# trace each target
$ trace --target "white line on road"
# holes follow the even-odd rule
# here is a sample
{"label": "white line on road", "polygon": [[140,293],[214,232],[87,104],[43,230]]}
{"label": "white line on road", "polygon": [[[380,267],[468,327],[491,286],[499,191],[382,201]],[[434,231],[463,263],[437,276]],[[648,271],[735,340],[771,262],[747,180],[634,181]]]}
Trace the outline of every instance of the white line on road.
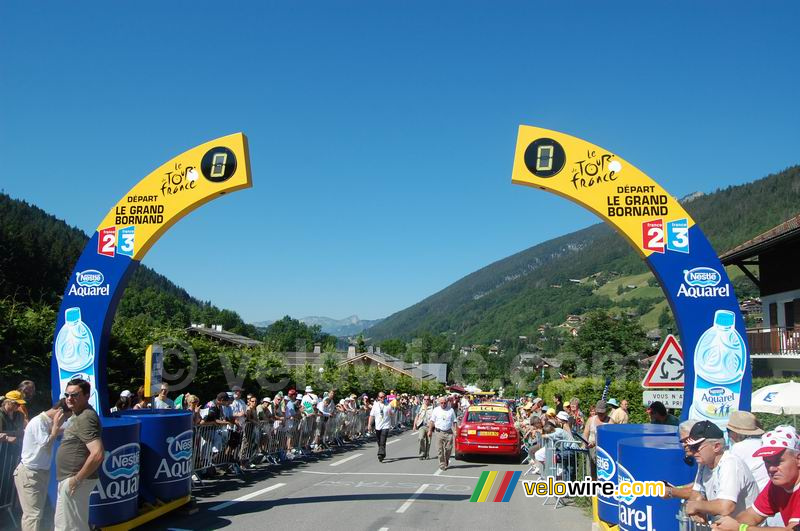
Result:
{"label": "white line on road", "polygon": [[401,441],[401,439],[397,438],[399,439],[395,439],[386,443],[388,445],[396,443]]}
{"label": "white line on road", "polygon": [[278,483],[271,486],[238,498],[220,504],[210,508],[209,511],[217,511],[222,510],[226,508],[239,502],[245,501],[253,498],[270,491],[277,489],[286,485],[285,483]]}
{"label": "white line on road", "polygon": [[430,474],[424,473],[402,473],[380,472],[328,472],[303,470],[299,472],[306,474],[329,475],[364,475],[387,476],[422,476],[429,477],[438,476],[444,478],[469,479],[478,479],[479,476],[444,475],[432,473]]}
{"label": "white line on road", "polygon": [[405,512],[412,504],[417,497],[430,485],[424,483],[395,513],[401,514]]}
{"label": "white line on road", "polygon": [[332,467],[335,467],[340,465],[351,460],[361,456],[362,455],[364,455],[362,453],[358,453],[351,456],[338,461],[329,465]]}
{"label": "white line on road", "polygon": [[378,530],[379,531],[387,531],[390,529],[387,527],[383,527]]}
{"label": "white line on road", "polygon": [[444,471],[441,468],[437,470],[433,475],[435,476],[439,476]]}

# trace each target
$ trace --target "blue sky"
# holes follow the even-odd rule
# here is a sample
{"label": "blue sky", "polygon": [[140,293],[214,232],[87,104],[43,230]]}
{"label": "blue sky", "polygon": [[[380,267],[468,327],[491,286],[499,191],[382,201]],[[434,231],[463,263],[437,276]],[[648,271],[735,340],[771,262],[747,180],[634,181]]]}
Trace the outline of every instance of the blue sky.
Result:
{"label": "blue sky", "polygon": [[166,234],[142,261],[198,297],[237,311],[248,321],[307,315],[383,317],[415,303],[481,267],[543,241],[595,223],[597,218],[561,198],[510,184],[517,127],[523,123],[564,131],[614,151],[656,179],[675,196],[746,182],[800,163],[800,34],[796,28],[800,7],[797,2],[429,2],[384,2],[374,1],[56,3],[2,2],[0,10],[0,152],[4,157],[0,188],[90,233],[120,196],[163,161],[209,139],[242,130],[249,138],[254,187],[214,201],[189,215]]}

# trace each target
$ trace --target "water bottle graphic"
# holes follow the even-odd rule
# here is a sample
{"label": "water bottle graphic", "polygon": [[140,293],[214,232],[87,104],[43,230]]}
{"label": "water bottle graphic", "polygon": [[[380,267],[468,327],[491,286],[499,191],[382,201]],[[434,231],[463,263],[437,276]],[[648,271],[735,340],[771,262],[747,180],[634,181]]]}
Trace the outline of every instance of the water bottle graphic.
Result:
{"label": "water bottle graphic", "polygon": [[745,344],[742,338],[735,328],[735,313],[727,310],[716,310],[712,327],[705,331],[698,341],[694,354],[695,381],[693,406],[690,417],[697,419],[724,422],[738,407],[745,368],[746,355]]}
{"label": "water bottle graphic", "polygon": [[99,406],[97,395],[95,375],[93,364],[95,356],[95,342],[91,330],[81,319],[81,312],[78,306],[65,310],[65,323],[59,331],[55,343],[55,354],[59,368],[59,380],[61,392],[65,390],[68,382],[73,379],[81,379],[87,381],[91,386],[90,404],[97,410]]}
{"label": "water bottle graphic", "polygon": [[59,368],[63,372],[77,372],[91,366],[94,360],[95,348],[94,339],[90,329],[81,320],[81,312],[78,306],[65,310],[65,323],[59,331],[55,343],[55,353]]}

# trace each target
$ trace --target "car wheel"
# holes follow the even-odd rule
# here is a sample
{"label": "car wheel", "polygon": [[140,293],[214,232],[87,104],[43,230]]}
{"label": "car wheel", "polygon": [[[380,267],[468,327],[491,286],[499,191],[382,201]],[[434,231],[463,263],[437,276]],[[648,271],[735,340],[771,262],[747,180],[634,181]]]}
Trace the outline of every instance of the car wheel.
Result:
{"label": "car wheel", "polygon": [[464,461],[464,454],[462,453],[456,452],[455,455],[455,459],[457,460]]}

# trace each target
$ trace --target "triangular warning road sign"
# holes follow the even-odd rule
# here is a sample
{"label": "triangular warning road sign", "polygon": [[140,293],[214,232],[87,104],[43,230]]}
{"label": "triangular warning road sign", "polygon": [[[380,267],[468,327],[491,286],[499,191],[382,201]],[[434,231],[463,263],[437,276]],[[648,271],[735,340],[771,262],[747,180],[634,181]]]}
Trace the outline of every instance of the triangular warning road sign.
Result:
{"label": "triangular warning road sign", "polygon": [[642,386],[646,388],[684,388],[684,365],[683,352],[675,337],[670,333],[661,347],[654,361],[642,382]]}

